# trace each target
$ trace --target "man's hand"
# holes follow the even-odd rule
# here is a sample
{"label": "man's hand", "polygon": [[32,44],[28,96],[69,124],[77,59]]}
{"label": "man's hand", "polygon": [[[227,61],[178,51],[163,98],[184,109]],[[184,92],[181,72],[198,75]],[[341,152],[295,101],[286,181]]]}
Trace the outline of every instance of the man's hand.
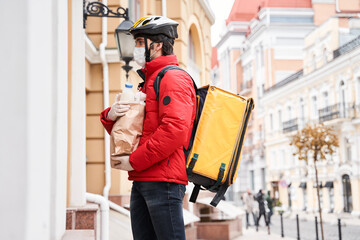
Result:
{"label": "man's hand", "polygon": [[129,156],[112,156],[111,159],[115,161],[118,161],[118,163],[116,163],[116,168],[120,169],[121,170],[128,171],[132,171],[134,170],[131,165],[129,161]]}
{"label": "man's hand", "polygon": [[130,105],[128,105],[128,102],[119,102],[120,98],[120,94],[119,93],[116,97],[116,101],[115,102],[112,106],[110,110],[107,115],[107,118],[112,121],[116,121],[117,118],[125,115],[128,110],[130,109]]}

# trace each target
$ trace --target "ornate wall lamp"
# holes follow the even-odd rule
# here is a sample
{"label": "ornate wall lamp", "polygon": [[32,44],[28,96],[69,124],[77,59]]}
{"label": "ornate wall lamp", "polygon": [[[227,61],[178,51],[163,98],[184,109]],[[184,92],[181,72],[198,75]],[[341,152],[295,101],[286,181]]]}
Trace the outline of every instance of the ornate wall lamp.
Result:
{"label": "ornate wall lamp", "polygon": [[86,28],[86,23],[87,17],[103,17],[124,18],[125,20],[116,28],[115,33],[115,37],[117,46],[119,53],[120,59],[124,61],[125,65],[121,67],[126,71],[126,76],[128,79],[128,72],[133,68],[129,64],[132,59],[133,61],[133,52],[135,45],[134,40],[132,36],[128,30],[133,26],[133,22],[129,18],[128,8],[125,9],[121,7],[117,8],[116,12],[113,11],[107,7],[107,6],[100,2],[93,2],[87,3],[83,0],[83,27]]}

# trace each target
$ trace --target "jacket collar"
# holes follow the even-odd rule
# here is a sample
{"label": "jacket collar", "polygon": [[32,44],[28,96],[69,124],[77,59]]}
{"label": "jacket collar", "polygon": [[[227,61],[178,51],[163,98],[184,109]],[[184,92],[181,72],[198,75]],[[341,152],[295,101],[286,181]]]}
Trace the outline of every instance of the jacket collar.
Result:
{"label": "jacket collar", "polygon": [[166,66],[169,65],[174,65],[178,66],[178,63],[176,55],[167,55],[165,56],[160,56],[156,58],[149,62],[145,63],[145,67],[146,75],[148,76],[152,75],[155,71],[160,70]]}

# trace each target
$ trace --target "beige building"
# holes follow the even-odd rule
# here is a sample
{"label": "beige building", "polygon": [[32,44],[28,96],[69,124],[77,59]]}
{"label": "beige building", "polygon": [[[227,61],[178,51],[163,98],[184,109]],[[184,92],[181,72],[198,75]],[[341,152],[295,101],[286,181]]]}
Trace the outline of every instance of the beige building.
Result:
{"label": "beige building", "polygon": [[[107,196],[120,196],[117,202],[122,202],[121,196],[129,195],[129,183],[126,175],[105,166],[105,158],[109,159],[108,142],[99,118],[101,110],[113,103],[115,94],[120,92],[126,80],[115,44],[114,30],[124,19],[88,17],[85,30],[83,26],[83,5],[91,1],[70,0],[66,1],[48,0],[44,1],[20,0],[3,2],[4,9],[15,9],[19,15],[14,16],[12,11],[6,11],[1,15],[0,28],[5,37],[1,39],[4,52],[0,57],[2,78],[7,80],[6,87],[1,88],[1,110],[11,117],[2,119],[0,184],[3,192],[7,197],[1,198],[1,205],[5,207],[1,214],[2,238],[15,240],[80,239],[85,235],[94,239],[97,220],[98,205],[88,203],[92,202],[101,203],[101,215],[109,214]],[[214,17],[206,0],[133,0],[105,0],[101,2],[114,10],[120,6],[129,9],[130,17],[133,21],[141,16],[153,14],[165,15],[179,22],[179,38],[175,44],[175,52],[181,66],[190,72],[200,86],[206,84],[210,76],[211,55],[210,28],[214,21]],[[135,72],[131,70],[129,80],[136,85],[138,78]],[[124,233],[130,231],[130,227],[123,227],[122,237],[132,239]],[[106,235],[103,239],[107,239],[109,232],[104,229],[95,233]],[[102,217],[101,226],[109,226],[106,222],[107,217]],[[121,216],[129,222],[126,212]]]}
{"label": "beige building", "polygon": [[308,166],[292,155],[293,150],[289,145],[289,138],[307,124],[320,123],[333,127],[339,138],[340,146],[333,157],[328,157],[326,161],[318,163],[320,187],[320,199],[323,211],[339,213],[344,212],[360,215],[360,99],[360,21],[356,15],[350,14],[338,14],[327,20],[306,36],[304,48],[304,61],[302,70],[284,79],[267,90],[263,99],[265,110],[265,139],[268,173],[267,181],[268,187],[284,206],[296,210],[304,210],[311,212],[318,210],[315,179],[314,163],[310,161]]}

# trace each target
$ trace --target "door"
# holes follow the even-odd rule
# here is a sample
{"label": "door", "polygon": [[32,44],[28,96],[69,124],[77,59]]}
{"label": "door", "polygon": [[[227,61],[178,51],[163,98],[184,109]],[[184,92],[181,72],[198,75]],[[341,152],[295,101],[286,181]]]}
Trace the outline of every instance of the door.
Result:
{"label": "door", "polygon": [[342,176],[343,194],[344,208],[344,212],[346,212],[350,213],[352,210],[352,199],[351,188],[351,184],[349,175],[344,175]]}

